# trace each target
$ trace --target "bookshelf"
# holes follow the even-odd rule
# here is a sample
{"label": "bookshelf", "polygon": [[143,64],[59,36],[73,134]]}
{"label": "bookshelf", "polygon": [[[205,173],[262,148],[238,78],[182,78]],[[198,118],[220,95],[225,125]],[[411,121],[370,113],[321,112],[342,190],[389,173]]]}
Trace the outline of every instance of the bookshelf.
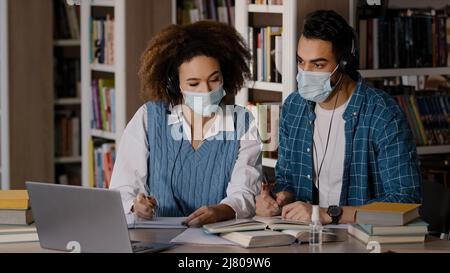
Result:
{"label": "bookshelf", "polygon": [[80,122],[81,118],[81,94],[80,90],[81,80],[80,54],[81,56],[80,24],[79,7],[67,5],[66,0],[53,0],[54,22],[53,28],[54,38],[53,44],[55,65],[54,73],[54,129],[55,133],[54,156],[54,179],[55,183],[60,184],[81,185],[81,126]]}
{"label": "bookshelf", "polygon": [[[115,150],[118,146],[122,134],[128,122],[143,103],[139,96],[139,81],[137,73],[139,68],[139,58],[146,47],[148,42],[155,33],[172,22],[173,18],[173,10],[172,1],[142,0],[88,0],[81,3],[81,94],[82,154],[81,158],[82,170],[82,185],[89,187],[107,187],[106,177],[110,174],[113,164]],[[111,42],[104,45],[112,46],[113,50],[109,51],[112,57],[112,61],[95,61],[91,52],[93,27],[91,25],[91,19],[98,20],[108,16],[115,24],[110,32],[112,35]],[[107,103],[106,120],[96,115],[93,110],[94,106],[94,100],[92,84],[95,79],[98,85],[100,78],[105,80],[105,84],[112,80],[104,91],[105,99],[109,93]],[[103,177],[99,176],[99,169],[95,170],[98,163],[98,155],[103,152],[107,155],[104,158],[108,163]],[[101,87],[97,85],[96,89],[101,91]],[[103,121],[108,121],[105,127]]]}
{"label": "bookshelf", "polygon": [[[282,82],[273,82],[257,80],[257,76],[255,76],[253,81],[247,82],[246,86],[235,96],[235,103],[242,106],[247,107],[250,101],[250,97],[257,98],[259,93],[264,92],[270,97],[281,97],[280,104],[288,97],[290,93],[296,89],[296,75],[297,67],[296,63],[297,33],[297,1],[293,0],[284,0],[283,5],[271,5],[249,4],[245,1],[236,1],[236,28],[250,47],[253,48],[250,44],[254,38],[250,37],[249,28],[254,27],[253,24],[263,27],[262,23],[256,21],[264,21],[266,17],[270,23],[264,26],[282,26],[282,32],[281,38],[282,48],[282,53],[281,57],[282,67]],[[276,164],[276,159],[273,159],[264,157],[262,163],[264,167],[274,168]],[[253,53],[254,59],[252,62],[256,62],[255,58],[257,54]],[[254,70],[253,73],[258,73]]]}
{"label": "bookshelf", "polygon": [[[384,79],[393,78],[400,78],[406,76],[429,76],[450,75],[450,66],[439,67],[402,68],[376,69],[364,69],[360,70],[361,75],[367,79],[380,78]],[[448,5],[448,1],[438,0],[423,1],[413,0],[390,0],[388,3],[387,8],[403,9],[428,8],[441,9]],[[430,146],[418,146],[417,151],[420,156],[446,154],[450,154],[450,145],[432,145]],[[349,0],[349,21],[353,27],[358,27],[359,21],[357,17],[358,0]],[[382,1],[384,5],[386,1]]]}
{"label": "bookshelf", "polygon": [[218,21],[232,25],[234,25],[235,11],[235,3],[243,0],[216,0],[212,1],[200,0],[171,0],[172,11],[171,12],[172,23],[181,25],[193,23],[197,21],[206,20],[213,20]]}

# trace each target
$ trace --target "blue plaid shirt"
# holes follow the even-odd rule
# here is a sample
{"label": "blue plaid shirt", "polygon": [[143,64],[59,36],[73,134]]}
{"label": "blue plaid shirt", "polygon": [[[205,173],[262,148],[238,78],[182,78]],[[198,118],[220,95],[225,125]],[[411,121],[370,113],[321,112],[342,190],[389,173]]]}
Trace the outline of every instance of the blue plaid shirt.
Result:
{"label": "blue plaid shirt", "polygon": [[[417,153],[409,126],[401,109],[390,95],[382,91],[369,86],[361,77],[343,115],[345,122],[345,154],[340,206],[357,206],[377,201],[386,202],[421,203],[421,181],[417,158]],[[312,147],[313,134],[312,129],[315,118],[315,103],[303,99],[298,92],[293,92],[284,103],[280,125],[280,134],[279,157],[276,167],[276,192],[287,191],[293,193],[297,201],[312,202],[312,185],[313,176]]]}

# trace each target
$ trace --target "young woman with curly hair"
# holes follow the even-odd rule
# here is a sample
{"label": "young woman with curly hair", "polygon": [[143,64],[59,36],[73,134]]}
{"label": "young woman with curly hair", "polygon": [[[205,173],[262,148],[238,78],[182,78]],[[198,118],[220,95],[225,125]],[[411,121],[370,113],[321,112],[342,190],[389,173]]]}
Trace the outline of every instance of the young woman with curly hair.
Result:
{"label": "young woman with curly hair", "polygon": [[153,38],[141,58],[140,76],[143,98],[148,102],[140,108],[127,126],[122,137],[114,169],[110,188],[121,191],[125,211],[146,219],[150,219],[155,216],[186,216],[186,224],[191,227],[230,219],[251,217],[255,212],[255,197],[259,192],[259,180],[261,172],[261,144],[253,118],[243,107],[232,105],[224,106],[223,99],[226,94],[234,95],[240,90],[249,74],[248,62],[250,55],[241,37],[234,28],[224,24],[210,21],[206,21],[184,26],[173,25],[166,28]]}

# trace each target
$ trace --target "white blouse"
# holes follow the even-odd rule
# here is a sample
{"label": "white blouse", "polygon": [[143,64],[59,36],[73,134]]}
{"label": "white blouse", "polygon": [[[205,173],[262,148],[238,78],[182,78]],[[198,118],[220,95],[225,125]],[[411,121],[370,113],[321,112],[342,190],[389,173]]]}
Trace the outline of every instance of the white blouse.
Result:
{"label": "white blouse", "polygon": [[[133,201],[140,192],[146,193],[145,186],[147,180],[148,172],[149,145],[147,137],[147,108],[144,104],[136,113],[127,126],[121,138],[117,156],[111,180],[110,189],[116,190],[120,191],[125,212],[130,214]],[[260,178],[262,171],[262,157],[261,153],[262,147],[255,122],[256,121],[252,121],[248,130],[240,139],[240,145],[236,161],[226,192],[227,196],[219,203],[229,205],[235,212],[237,218],[245,218],[252,217],[255,213],[255,197],[260,191]],[[202,140],[218,135],[222,131],[235,131],[233,113],[232,111],[218,111],[212,125],[207,131]],[[191,143],[191,131],[190,126],[181,112],[180,107],[175,107],[168,119],[169,125],[181,122],[187,138]],[[246,110],[245,108],[237,107],[238,114]]]}

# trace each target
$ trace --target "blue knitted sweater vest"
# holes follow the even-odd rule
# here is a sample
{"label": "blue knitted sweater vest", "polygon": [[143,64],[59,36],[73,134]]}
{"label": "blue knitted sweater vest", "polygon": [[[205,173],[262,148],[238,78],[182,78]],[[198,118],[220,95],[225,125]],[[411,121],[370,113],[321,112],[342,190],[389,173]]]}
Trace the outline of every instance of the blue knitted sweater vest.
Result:
{"label": "blue knitted sweater vest", "polygon": [[[168,113],[166,104],[158,102],[150,102],[146,104],[148,115],[148,130],[147,135],[149,146],[148,172],[147,183],[153,196],[157,199],[158,205],[156,212],[156,216],[176,217],[189,215],[201,206],[217,204],[226,197],[226,191],[235,164],[239,149],[239,138],[248,130],[249,116],[245,114],[243,126],[235,121],[239,119],[234,111],[235,132],[219,132],[220,138],[212,137],[205,140],[198,150],[194,150],[191,144],[183,132],[181,121],[172,125],[168,125]],[[178,139],[172,136],[173,129],[184,136]]]}

